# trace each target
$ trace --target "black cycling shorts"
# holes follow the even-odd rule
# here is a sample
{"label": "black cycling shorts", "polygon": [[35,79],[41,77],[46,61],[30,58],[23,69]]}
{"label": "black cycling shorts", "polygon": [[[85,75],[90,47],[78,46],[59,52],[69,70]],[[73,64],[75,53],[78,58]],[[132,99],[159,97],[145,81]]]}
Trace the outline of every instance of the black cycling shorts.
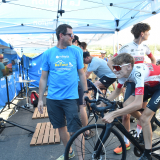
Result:
{"label": "black cycling shorts", "polygon": [[107,88],[113,83],[116,81],[116,78],[110,78],[106,76],[104,76],[98,80]]}
{"label": "black cycling shorts", "polygon": [[156,112],[160,107],[160,84],[157,85],[153,87],[147,86],[144,87],[144,97],[143,99],[144,101],[149,99],[150,98],[151,98],[148,104],[147,103],[147,107],[153,111],[154,112]]}
{"label": "black cycling shorts", "polygon": [[135,83],[133,82],[125,82],[126,91],[125,89],[124,103],[135,91]]}
{"label": "black cycling shorts", "polygon": [[[126,82],[125,85],[126,89],[125,92],[124,103],[131,95],[135,96],[135,83],[133,82]],[[147,100],[142,101],[144,102],[148,102],[148,98]]]}

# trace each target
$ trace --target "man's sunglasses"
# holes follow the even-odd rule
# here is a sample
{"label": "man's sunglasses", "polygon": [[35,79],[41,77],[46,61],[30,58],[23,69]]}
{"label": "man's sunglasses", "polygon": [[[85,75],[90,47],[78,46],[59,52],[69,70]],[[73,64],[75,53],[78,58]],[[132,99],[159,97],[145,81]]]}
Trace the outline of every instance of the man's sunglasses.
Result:
{"label": "man's sunglasses", "polygon": [[74,38],[74,34],[68,33],[67,33],[63,35],[67,35],[70,36],[72,38]]}
{"label": "man's sunglasses", "polygon": [[113,69],[117,70],[115,71],[120,71],[122,67],[130,64],[131,63],[126,63],[128,64],[118,65],[112,65]]}

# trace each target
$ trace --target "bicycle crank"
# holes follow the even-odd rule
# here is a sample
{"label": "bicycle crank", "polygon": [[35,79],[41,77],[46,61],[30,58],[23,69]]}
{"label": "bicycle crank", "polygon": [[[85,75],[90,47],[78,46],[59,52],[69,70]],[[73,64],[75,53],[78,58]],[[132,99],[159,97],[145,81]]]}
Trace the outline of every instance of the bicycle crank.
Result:
{"label": "bicycle crank", "polygon": [[[134,148],[134,152],[135,156],[139,157],[144,153],[141,153],[135,146]],[[144,146],[144,144],[140,144],[141,147],[145,149]]]}

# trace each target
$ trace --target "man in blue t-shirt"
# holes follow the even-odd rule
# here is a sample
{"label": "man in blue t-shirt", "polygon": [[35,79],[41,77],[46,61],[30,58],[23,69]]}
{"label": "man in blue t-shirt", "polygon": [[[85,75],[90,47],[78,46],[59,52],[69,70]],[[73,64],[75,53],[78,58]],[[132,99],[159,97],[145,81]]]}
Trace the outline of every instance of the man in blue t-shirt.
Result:
{"label": "man in blue t-shirt", "polygon": [[[42,73],[39,85],[39,96],[38,109],[41,114],[43,113],[43,102],[42,98],[48,81],[47,109],[50,120],[54,128],[58,128],[61,139],[65,147],[70,137],[69,133],[73,133],[80,129],[80,125],[81,123],[78,114],[78,107],[77,103],[78,95],[78,86],[77,73],[78,73],[80,80],[82,87],[83,85],[84,96],[88,96],[88,90],[85,75],[83,69],[84,65],[81,56],[76,48],[72,47],[72,41],[74,37],[72,27],[66,24],[62,24],[56,29],[56,33],[58,41],[57,46],[54,47],[44,52],[42,60],[43,60],[42,65]],[[71,158],[75,157],[74,152],[71,147],[70,150],[69,157]],[[62,155],[56,160],[60,160],[64,159],[64,155]],[[77,141],[77,145],[81,145]],[[85,101],[82,102],[85,103]],[[67,119],[67,124],[66,122]]]}

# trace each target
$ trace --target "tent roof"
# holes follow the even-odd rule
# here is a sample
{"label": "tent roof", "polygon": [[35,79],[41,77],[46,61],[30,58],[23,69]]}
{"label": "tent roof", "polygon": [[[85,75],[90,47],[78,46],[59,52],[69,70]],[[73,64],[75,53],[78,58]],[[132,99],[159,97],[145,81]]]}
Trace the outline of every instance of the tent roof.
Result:
{"label": "tent roof", "polygon": [[28,1],[20,0],[13,0],[7,1],[3,0],[0,6],[0,34],[24,34],[55,33],[56,27],[60,24],[65,23],[70,24],[73,28],[74,33],[78,34],[82,33],[99,34],[113,33],[117,30],[121,30],[138,22],[150,17],[151,16],[160,12],[160,1],[158,0],[111,0],[113,1],[105,0],[26,0]]}
{"label": "tent roof", "polygon": [[1,39],[0,40],[0,49],[9,48],[10,48],[10,45]]}

